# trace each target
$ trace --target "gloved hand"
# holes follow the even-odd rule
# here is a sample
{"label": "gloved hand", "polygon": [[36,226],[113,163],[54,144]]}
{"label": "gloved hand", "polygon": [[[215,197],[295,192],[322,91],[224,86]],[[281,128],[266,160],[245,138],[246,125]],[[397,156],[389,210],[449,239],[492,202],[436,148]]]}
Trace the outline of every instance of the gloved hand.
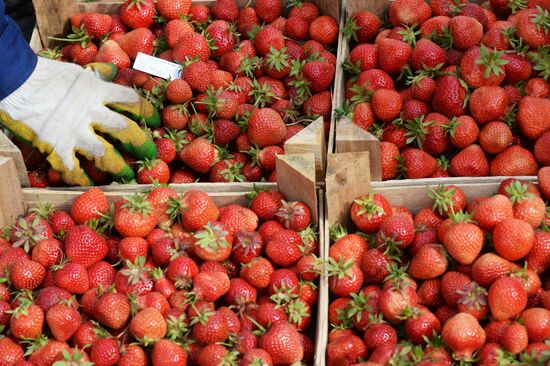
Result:
{"label": "gloved hand", "polygon": [[92,185],[92,182],[81,167],[75,153],[78,153],[95,163],[100,170],[112,174],[115,180],[131,180],[135,174],[111,143],[101,136],[97,132],[118,140],[122,149],[139,159],[157,157],[157,147],[135,121],[144,122],[151,128],[158,127],[160,120],[158,112],[151,104],[143,99],[132,89],[101,80],[98,76],[114,76],[116,69],[113,64],[97,64],[93,67],[84,69],[74,64],[49,60],[39,57],[36,68],[28,80],[15,91],[0,102],[0,123],[18,137],[31,144],[44,154],[53,168],[61,173],[61,177],[66,183],[74,185]]}

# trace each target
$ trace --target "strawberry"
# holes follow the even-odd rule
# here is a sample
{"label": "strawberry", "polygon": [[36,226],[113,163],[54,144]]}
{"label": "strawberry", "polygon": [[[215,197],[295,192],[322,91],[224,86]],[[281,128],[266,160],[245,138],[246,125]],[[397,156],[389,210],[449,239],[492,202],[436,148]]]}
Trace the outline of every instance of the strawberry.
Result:
{"label": "strawberry", "polygon": [[489,289],[488,296],[488,302],[492,315],[495,320],[508,320],[520,315],[525,308],[527,303],[527,295],[520,282],[516,279],[509,277],[502,277],[494,282]]}
{"label": "strawberry", "polygon": [[100,40],[104,36],[111,31],[112,27],[113,19],[110,15],[106,14],[96,13],[84,13],[81,19],[80,24],[76,27],[84,27],[88,35],[97,40]]}
{"label": "strawberry", "polygon": [[228,275],[222,272],[201,272],[193,278],[193,289],[198,298],[207,301],[215,301],[226,294],[230,287],[230,281]]}
{"label": "strawberry", "polygon": [[268,352],[272,359],[274,364],[290,364],[302,360],[303,356],[303,349],[300,336],[296,329],[291,325],[285,322],[282,322],[271,327],[260,339],[260,347]]}
{"label": "strawberry", "polygon": [[19,259],[21,260],[14,261],[10,267],[9,272],[9,279],[11,286],[17,290],[33,290],[39,286],[43,281],[46,275],[46,270],[40,263],[27,259]]}
{"label": "strawberry", "polygon": [[184,163],[198,173],[204,174],[208,172],[217,159],[218,152],[216,150],[213,145],[204,138],[197,138],[183,148],[180,154],[180,157]]}
{"label": "strawberry", "polygon": [[93,62],[98,52],[98,49],[96,45],[90,42],[88,43],[82,43],[84,44],[77,43],[72,46],[70,54],[73,61],[81,66],[84,66],[88,64]]}
{"label": "strawberry", "polygon": [[378,61],[380,68],[389,74],[397,74],[408,64],[412,54],[412,47],[403,41],[387,38],[378,43],[379,55]]}
{"label": "strawberry", "polygon": [[19,344],[15,342],[9,338],[5,337],[0,340],[0,364],[5,365],[11,365],[22,364],[24,361],[24,355],[23,348]]}
{"label": "strawberry", "polygon": [[120,46],[116,41],[112,40],[107,40],[99,48],[94,60],[96,62],[108,62],[112,63],[120,70],[125,69],[130,67],[130,59],[128,55]]}
{"label": "strawberry", "polygon": [[44,320],[44,313],[41,308],[33,304],[26,298],[22,298],[19,306],[13,310],[12,316],[10,320],[10,329],[13,336],[20,339],[37,339],[42,332]]}
{"label": "strawberry", "polygon": [[330,46],[337,40],[338,34],[338,25],[334,18],[324,15],[326,16],[321,16],[312,21],[309,27],[309,35],[311,39],[317,41],[326,47]]}
{"label": "strawberry", "polygon": [[503,122],[498,121],[494,121],[486,124],[482,129],[479,134],[479,143],[485,152],[495,154],[499,153],[511,145],[513,137],[512,132],[507,124]]}
{"label": "strawberry", "polygon": [[89,288],[89,278],[86,269],[83,265],[76,263],[68,263],[61,266],[62,267],[55,272],[54,280],[55,286],[65,290],[73,294],[82,294],[86,292]]}
{"label": "strawberry", "polygon": [[455,271],[450,271],[445,273],[441,279],[441,293],[444,300],[446,304],[450,306],[455,307],[458,301],[463,295],[458,291],[463,291],[472,283],[471,279],[467,276],[459,272]]}
{"label": "strawberry", "polygon": [[534,241],[533,246],[526,258],[528,268],[540,273],[544,272],[550,265],[550,251],[548,250],[550,243],[550,235],[545,232],[536,231],[534,237]]}
{"label": "strawberry", "polygon": [[512,323],[506,327],[503,334],[500,342],[508,351],[515,355],[516,355],[524,351],[527,347],[529,342],[526,327],[518,323]]}
{"label": "strawberry", "polygon": [[253,259],[247,264],[243,265],[240,276],[253,286],[259,289],[267,288],[269,284],[271,276],[274,271],[273,267],[270,262],[266,259],[262,257],[258,257]]}
{"label": "strawberry", "polygon": [[266,256],[279,266],[287,267],[296,263],[301,258],[302,254],[299,247],[304,244],[303,243],[301,236],[294,231],[290,230],[281,230],[276,233],[273,236],[267,243],[266,248]]}
{"label": "strawberry", "polygon": [[281,14],[283,6],[280,0],[259,0],[256,4],[255,9],[259,18],[267,23],[270,23],[276,20]]}
{"label": "strawberry", "polygon": [[399,114],[402,108],[402,100],[400,95],[397,91],[389,89],[379,89],[374,92],[371,101],[373,110],[377,118],[383,122],[388,123],[392,121],[399,116]]}
{"label": "strawberry", "polygon": [[114,365],[118,362],[121,357],[119,342],[116,338],[109,337],[100,339],[93,343],[90,352],[90,360],[95,364]]}
{"label": "strawberry", "polygon": [[[173,50],[173,59],[177,62],[184,62],[195,59],[203,62],[207,62],[210,56],[211,51],[210,50],[207,39],[202,34],[194,32],[186,32],[179,40]],[[190,69],[186,68],[184,75],[184,79],[193,87],[192,81],[188,79],[187,74],[190,73],[193,68]],[[201,77],[208,78],[202,82],[208,82],[209,74],[202,74]],[[188,66],[195,65],[195,62]]]}
{"label": "strawberry", "polygon": [[513,218],[513,208],[511,202],[506,196],[497,194],[497,195],[482,201],[478,204],[474,212],[474,219],[482,229],[493,230],[497,224],[509,218]]}
{"label": "strawberry", "polygon": [[449,118],[466,114],[466,109],[465,111],[467,91],[466,87],[462,85],[460,79],[453,75],[447,75],[437,78],[437,86],[433,96],[432,104],[435,110],[445,115]]}
{"label": "strawberry", "polygon": [[538,169],[538,165],[532,153],[528,150],[520,146],[515,145],[509,147],[500,153],[491,161],[490,170],[490,174],[494,176],[520,176],[535,175]]}
{"label": "strawberry", "polygon": [[374,39],[383,24],[377,15],[367,11],[358,11],[351,16],[344,27],[343,31],[348,41],[352,39],[361,44],[370,42]]}
{"label": "strawberry", "polygon": [[161,16],[168,21],[182,17],[185,17],[188,13],[191,6],[191,0],[179,0],[175,1],[165,0],[157,1],[156,7]]}
{"label": "strawberry", "polygon": [[319,93],[327,90],[332,82],[335,72],[335,67],[331,63],[324,61],[311,61],[306,63],[302,68],[302,72],[305,80],[310,82],[309,88],[312,93]]}
{"label": "strawberry", "polygon": [[93,219],[100,219],[102,214],[106,214],[109,210],[109,204],[105,195],[100,189],[92,188],[78,196],[71,207],[71,216],[77,224],[82,224]]}
{"label": "strawberry", "polygon": [[81,316],[79,312],[71,306],[67,304],[60,303],[53,306],[46,312],[46,321],[55,339],[61,342],[64,342],[71,338],[81,324]]}
{"label": "strawberry", "polygon": [[366,233],[374,233],[378,231],[381,223],[391,214],[391,205],[384,196],[374,193],[360,197],[354,200],[351,207],[351,217],[356,226],[362,231]]}
{"label": "strawberry", "polygon": [[167,327],[166,322],[160,311],[154,308],[145,308],[138,312],[132,319],[130,323],[130,332],[135,338],[140,340],[145,343],[153,343],[163,338],[166,333]]}
{"label": "strawberry", "polygon": [[472,315],[465,313],[459,313],[451,318],[443,325],[442,332],[442,336],[445,343],[453,350],[455,358],[460,359],[471,359],[474,352],[480,348],[485,343],[486,337],[484,330],[481,327],[478,322]]}
{"label": "strawberry", "polygon": [[444,239],[445,248],[453,259],[464,265],[468,265],[474,262],[483,248],[484,238],[483,232],[479,227],[474,224],[466,222],[458,222],[450,227],[445,234]]}
{"label": "strawberry", "polygon": [[483,36],[483,26],[477,19],[468,16],[460,15],[454,17],[450,20],[448,26],[452,37],[454,49],[455,48],[462,51],[465,51],[478,44],[481,40]]}
{"label": "strawberry", "polygon": [[108,247],[106,241],[95,231],[89,227],[84,225],[78,225],[68,231],[65,238],[65,245],[64,247],[65,253],[71,262],[80,264],[87,268],[104,259],[108,251]]}
{"label": "strawberry", "polygon": [[286,126],[277,112],[270,108],[261,108],[253,112],[249,119],[248,126],[248,136],[251,142],[260,146],[261,147],[272,145],[276,145],[282,141],[286,133]]}
{"label": "strawberry", "polygon": [[521,99],[519,104],[517,120],[522,131],[525,136],[531,139],[536,139],[543,135],[548,130],[550,130],[550,126],[542,116],[546,115],[550,110],[550,102],[546,99],[527,96]]}
{"label": "strawberry", "polygon": [[196,240],[193,245],[194,253],[203,260],[210,261],[218,261],[220,262],[226,259],[230,256],[233,242],[233,234],[229,232],[229,231],[223,223],[219,222],[210,222],[197,231],[194,236]]}
{"label": "strawberry", "polygon": [[178,344],[171,340],[167,339],[162,339],[155,343],[151,352],[151,357],[153,364],[157,365],[169,365],[186,364],[187,355],[184,349]]}
{"label": "strawberry", "polygon": [[138,170],[137,174],[136,179],[140,184],[151,184],[156,181],[161,184],[168,183],[170,176],[170,171],[167,163],[163,160],[157,158],[152,160],[146,159],[142,161],[138,162]]}
{"label": "strawberry", "polygon": [[238,9],[236,4],[234,0],[222,0],[220,1],[216,1],[212,6],[210,10],[213,17],[216,19],[224,20],[229,22],[237,20],[238,14]]}
{"label": "strawberry", "polygon": [[118,362],[118,366],[130,366],[135,365],[146,366],[148,361],[147,360],[147,356],[145,352],[141,346],[137,345],[126,345],[120,358]]}
{"label": "strawberry", "polygon": [[411,260],[409,264],[408,273],[414,278],[426,280],[432,279],[440,276],[447,270],[448,264],[443,247],[441,245],[431,244],[426,244],[421,247]]}
{"label": "strawberry", "polygon": [[526,310],[521,314],[520,321],[525,325],[528,336],[530,342],[542,342],[547,338],[550,331],[548,327],[548,322],[550,318],[550,313],[547,309],[541,308],[531,308]]}
{"label": "strawberry", "polygon": [[268,25],[260,29],[256,36],[255,41],[256,50],[260,56],[265,56],[269,54],[272,49],[278,51],[282,50],[285,46],[284,36],[280,30],[271,25]]}
{"label": "strawberry", "polygon": [[401,156],[399,150],[397,146],[391,142],[387,141],[380,141],[380,157],[382,169],[382,180],[388,180],[396,178],[398,174],[398,161]]}
{"label": "strawberry", "polygon": [[508,218],[497,224],[494,229],[493,234],[493,242],[495,247],[495,251],[501,256],[507,260],[514,261],[524,257],[531,251],[534,241],[534,231],[531,225],[522,220],[514,218]]}
{"label": "strawberry", "polygon": [[505,259],[493,253],[487,253],[482,255],[473,263],[471,275],[474,280],[480,285],[484,287],[489,287],[494,281],[507,275],[512,272],[514,265]]}
{"label": "strawberry", "polygon": [[363,102],[356,105],[355,109],[354,109],[352,118],[352,122],[366,131],[369,131],[371,127],[375,121],[375,116],[371,104],[367,102]]}
{"label": "strawberry", "polygon": [[210,222],[218,219],[219,215],[219,211],[218,209],[210,197],[204,192],[196,190],[190,190],[185,193],[182,198],[182,203],[180,207],[181,221],[183,226],[187,229],[193,231],[198,230]]}
{"label": "strawberry", "polygon": [[468,85],[473,87],[490,86],[495,86],[500,84],[506,77],[505,70],[501,67],[509,63],[502,58],[503,51],[491,51],[484,46],[479,47],[475,46],[468,49],[465,53],[461,61],[460,65],[462,72],[462,76]]}
{"label": "strawberry", "polygon": [[359,362],[359,360],[367,358],[368,350],[363,340],[354,334],[347,336],[343,336],[327,344],[327,359],[329,364],[353,364]]}
{"label": "strawberry", "polygon": [[133,29],[140,28],[149,28],[154,22],[154,18],[156,14],[155,9],[155,3],[151,0],[127,0],[121,5],[120,14],[120,18],[124,24]]}
{"label": "strawberry", "polygon": [[146,237],[154,228],[158,224],[158,219],[154,214],[150,203],[147,199],[147,195],[137,193],[131,196],[128,196],[120,200],[115,203],[114,226],[121,235],[126,236]]}
{"label": "strawberry", "polygon": [[[149,29],[143,28],[138,28],[123,35],[119,38],[116,41],[128,56],[134,61],[137,56],[138,52],[146,54],[153,54],[153,49],[154,35]],[[127,0],[130,1],[135,1],[133,0]]]}
{"label": "strawberry", "polygon": [[423,1],[419,0],[410,1],[404,0],[398,0],[391,4],[389,8],[390,21],[394,26],[398,26],[402,25],[409,26],[416,24],[420,25],[428,19],[431,15],[431,9],[429,5]]}
{"label": "strawberry", "polygon": [[489,164],[486,156],[482,149],[479,145],[473,144],[462,150],[451,159],[451,167],[450,171],[453,176],[487,176],[489,172]]}
{"label": "strawberry", "polygon": [[419,149],[413,148],[408,148],[402,152],[402,166],[405,174],[407,178],[412,179],[424,178],[429,177],[435,172],[437,167],[437,160],[425,152]]}
{"label": "strawberry", "polygon": [[548,24],[548,20],[550,16],[548,12],[548,8],[537,7],[536,9],[529,9],[521,10],[517,13],[516,18],[518,36],[522,38],[526,44],[533,48],[537,48],[546,45],[550,43],[550,36],[548,33],[549,29]]}
{"label": "strawberry", "polygon": [[109,262],[101,261],[93,265],[88,269],[89,284],[90,288],[99,288],[99,286],[103,286],[103,288],[108,288],[113,284],[116,272]]}
{"label": "strawberry", "polygon": [[470,98],[469,105],[472,116],[478,124],[482,125],[488,122],[496,120],[502,120],[508,111],[509,100],[507,95],[503,88],[496,86],[481,86],[473,92]]}
{"label": "strawberry", "polygon": [[301,231],[306,229],[310,223],[311,219],[311,214],[309,208],[302,202],[297,201],[287,202],[282,199],[281,206],[276,215],[278,221],[280,222],[288,229],[296,231]]}
{"label": "strawberry", "polygon": [[439,319],[428,309],[421,305],[418,305],[414,308],[409,308],[404,312],[404,316],[407,317],[405,324],[406,335],[409,337],[414,344],[425,344],[427,338],[435,333],[439,333],[441,330],[441,325]]}

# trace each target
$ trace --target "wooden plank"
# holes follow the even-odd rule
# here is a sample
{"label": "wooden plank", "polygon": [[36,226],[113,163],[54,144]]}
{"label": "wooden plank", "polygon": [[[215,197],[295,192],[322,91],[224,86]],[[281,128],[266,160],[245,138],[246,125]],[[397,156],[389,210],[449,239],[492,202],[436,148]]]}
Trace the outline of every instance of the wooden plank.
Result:
{"label": "wooden plank", "polygon": [[320,117],[290,139],[284,143],[285,154],[306,154],[313,153],[315,161],[316,179],[318,181],[322,181],[324,177],[326,156],[326,144],[323,118]]}
{"label": "wooden plank", "polygon": [[[208,193],[239,192],[250,192],[254,185],[260,188],[265,189],[275,188],[277,187],[276,183],[263,182],[253,183],[249,182],[243,183],[232,182],[234,183],[200,183],[180,184],[173,184],[169,185],[177,191],[184,191],[192,189],[197,189],[202,190]],[[114,184],[103,186],[97,186],[101,189],[106,192],[145,192],[151,189],[154,185],[146,184],[124,184],[112,183]],[[88,189],[85,187],[63,187],[61,188],[48,188],[53,191],[74,191],[81,192]]]}
{"label": "wooden plank", "polygon": [[[316,343],[314,365],[319,366],[325,366],[325,359],[326,347],[328,340],[328,331],[329,327],[328,316],[329,297],[328,278],[327,276],[321,276],[319,279],[319,294],[317,308],[317,318],[315,344]],[[322,190],[318,190],[318,196],[320,197],[318,209],[319,213],[319,222],[318,226],[319,238],[319,257],[323,260],[327,260],[330,242],[328,228],[326,224],[326,215],[324,195]]]}
{"label": "wooden plank", "polygon": [[22,187],[26,187],[30,186],[28,178],[27,171],[23,157],[20,150],[13,143],[0,129],[0,157],[9,158],[13,159],[16,169],[16,173],[13,177],[18,177],[18,181],[19,181]]}
{"label": "wooden plank", "polygon": [[367,10],[379,16],[379,17],[383,17],[387,10],[390,4],[390,0],[344,0],[346,6],[345,6],[347,14],[352,15],[358,11],[362,11]]}
{"label": "wooden plank", "polygon": [[33,0],[40,37],[44,45],[48,45],[48,37],[53,36],[61,36],[66,30],[67,20],[78,11],[78,4],[73,0]]}
{"label": "wooden plank", "polygon": [[278,180],[278,189],[290,200],[300,200],[307,204],[311,211],[312,215],[312,221],[316,224],[318,223],[317,202],[317,190],[315,176],[315,160],[313,154],[295,154],[291,155],[277,155],[276,165]]}
{"label": "wooden plank", "polygon": [[338,223],[346,225],[351,223],[349,216],[349,210],[354,199],[362,194],[370,191],[370,181],[369,152],[350,152],[348,153],[342,153],[332,154],[328,156],[327,165],[327,175],[325,183],[326,195],[327,202],[326,209],[327,213],[326,215],[327,225],[330,227]]}
{"label": "wooden plank", "polygon": [[380,141],[373,135],[354,124],[349,118],[342,118],[337,126],[336,135],[336,152],[340,153],[351,152],[368,151],[370,160],[371,180],[376,181],[380,181],[382,178],[382,174],[380,156]]}
{"label": "wooden plank", "polygon": [[8,157],[0,157],[0,176],[4,178],[2,184],[0,184],[0,227],[5,227],[13,223],[14,219],[26,211],[25,209],[23,197],[21,189],[21,184],[17,176],[17,169],[14,160]]}
{"label": "wooden plank", "polygon": [[36,26],[33,30],[29,44],[32,50],[36,53],[43,49],[44,48],[41,40],[39,32],[37,27]]}

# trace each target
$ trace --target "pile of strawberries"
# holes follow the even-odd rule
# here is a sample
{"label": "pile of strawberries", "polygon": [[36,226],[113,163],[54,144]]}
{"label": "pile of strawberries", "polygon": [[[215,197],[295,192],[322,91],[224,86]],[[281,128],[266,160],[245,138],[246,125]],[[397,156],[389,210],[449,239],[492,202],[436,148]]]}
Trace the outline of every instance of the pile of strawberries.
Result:
{"label": "pile of strawberries", "polygon": [[278,190],[254,192],[248,208],[233,204],[217,207],[206,192],[191,190],[180,196],[169,187],[155,187],[149,193],[137,194],[119,200],[110,206],[104,193],[94,187],[75,199],[69,212],[54,209],[46,203],[16,221],[11,228],[4,230],[0,245],[0,366],[41,365],[126,365],[130,366],[233,365],[285,365],[300,361],[310,364],[314,356],[314,341],[310,338],[318,294],[316,283],[318,275],[313,269],[317,261],[318,243],[310,223],[310,209],[300,201],[287,202]]}
{"label": "pile of strawberries", "polygon": [[487,366],[516,365],[547,365],[550,360],[550,284],[548,275],[550,266],[550,216],[542,197],[550,198],[549,186],[538,186],[511,177],[501,183],[496,194],[486,197],[478,197],[468,202],[464,192],[457,186],[441,186],[428,191],[435,204],[413,213],[406,208],[394,206],[380,193],[372,193],[356,198],[350,209],[351,219],[359,231],[350,235],[342,228],[332,229],[334,242],[330,248],[328,268],[330,274],[329,285],[334,300],[329,305],[329,320],[332,325],[327,352],[328,365],[454,365],[473,364]]}
{"label": "pile of strawberries", "polygon": [[381,162],[383,179],[459,176],[507,176],[536,175],[538,167],[550,165],[550,83],[550,4],[545,0],[490,0],[482,6],[467,0],[395,0],[389,4],[389,23],[384,23],[377,15],[363,10],[351,16],[343,30],[353,43],[344,67],[349,75],[345,91],[346,103],[337,113],[350,117],[355,124],[377,136],[381,141]]}
{"label": "pile of strawberries", "polygon": [[[74,34],[68,36],[69,45],[59,49],[41,51],[43,56],[84,65],[93,62],[111,62],[119,68],[114,83],[136,88],[159,109],[162,121],[161,126],[148,126],[160,153],[157,160],[135,162],[128,156],[128,161],[137,172],[136,179],[138,183],[164,182],[181,183],[200,181],[221,182],[275,180],[275,155],[284,153],[283,144],[302,129],[306,124],[322,116],[328,129],[333,99],[329,90],[335,73],[336,56],[329,49],[334,49],[338,34],[338,24],[331,16],[321,16],[316,3],[297,0],[289,1],[288,17],[282,16],[286,11],[280,0],[258,0],[254,7],[237,8],[234,0],[215,1],[210,8],[201,4],[191,6],[191,0],[128,0],[121,5],[120,14],[79,13],[70,18]],[[155,55],[163,59],[181,64],[183,68],[183,78],[169,81],[132,69],[132,64],[138,52]],[[39,169],[42,159],[34,164],[28,162],[32,186],[60,185],[59,173]],[[89,162],[83,161],[84,168],[97,185],[107,183],[109,178],[95,169]]]}

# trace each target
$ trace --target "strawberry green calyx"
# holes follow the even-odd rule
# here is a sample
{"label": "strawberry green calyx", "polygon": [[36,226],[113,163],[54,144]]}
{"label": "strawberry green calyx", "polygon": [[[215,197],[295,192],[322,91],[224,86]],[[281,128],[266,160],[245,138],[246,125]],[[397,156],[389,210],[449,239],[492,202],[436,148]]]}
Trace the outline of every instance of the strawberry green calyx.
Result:
{"label": "strawberry green calyx", "polygon": [[260,58],[256,56],[252,57],[247,56],[242,60],[240,65],[238,69],[237,68],[237,73],[243,73],[247,76],[253,79],[255,71],[259,70],[262,66],[262,62]]}
{"label": "strawberry green calyx", "polygon": [[530,52],[528,55],[531,60],[534,64],[533,69],[539,73],[538,75],[544,79],[544,80],[548,81],[550,77],[550,47],[546,46],[541,48],[536,52]]}
{"label": "strawberry green calyx", "polygon": [[408,130],[405,134],[406,137],[408,137],[406,141],[407,144],[411,144],[415,143],[422,150],[423,143],[426,139],[426,137],[429,133],[428,127],[433,124],[433,121],[425,121],[423,116],[419,117],[416,117],[412,120],[407,120],[404,127]]}
{"label": "strawberry green calyx", "polygon": [[542,8],[543,7],[537,6],[537,13],[532,14],[531,17],[532,17],[531,22],[535,24],[537,29],[537,30],[542,31],[546,34],[550,33],[550,11]]}
{"label": "strawberry green calyx", "polygon": [[24,354],[24,356],[29,356],[35,351],[44,346],[48,343],[49,340],[47,336],[43,334],[41,334],[35,339],[27,339],[20,342],[28,345]]}
{"label": "strawberry green calyx", "polygon": [[480,54],[481,58],[475,61],[476,64],[485,66],[485,71],[483,77],[488,78],[493,74],[498,77],[500,74],[504,74],[504,70],[502,67],[510,62],[501,58],[505,51],[497,51],[496,49],[490,50],[486,47],[483,44],[480,49]]}
{"label": "strawberry green calyx", "polygon": [[513,205],[517,202],[517,203],[521,203],[526,198],[534,197],[534,194],[529,192],[529,188],[528,184],[525,184],[518,180],[515,180],[510,183],[511,184],[504,189],[508,194]]}
{"label": "strawberry green calyx", "polygon": [[444,27],[441,32],[442,33],[438,33],[438,30],[436,29],[429,35],[426,37],[438,45],[445,50],[450,50],[453,46],[453,39],[450,28],[448,27]]}
{"label": "strawberry green calyx", "polygon": [[294,299],[298,298],[299,295],[296,293],[296,289],[293,287],[287,287],[286,283],[282,282],[280,287],[273,286],[274,294],[270,296],[270,300],[277,304],[277,307],[284,307],[290,303]]}
{"label": "strawberry green calyx", "polygon": [[94,334],[102,338],[106,338],[110,336],[109,332],[98,322],[94,320],[90,320],[90,321],[94,327],[93,330]]}
{"label": "strawberry green calyx", "polygon": [[52,366],[92,366],[95,364],[92,362],[84,360],[84,353],[79,350],[78,347],[76,347],[70,351],[66,349],[63,349],[62,352],[63,360],[58,361],[54,362]]}
{"label": "strawberry green calyx", "polygon": [[362,27],[358,25],[355,19],[351,18],[346,23],[341,31],[345,36],[348,42],[352,40],[353,39],[354,41],[358,41],[357,32],[358,31],[362,29]]}
{"label": "strawberry green calyx", "polygon": [[80,43],[82,48],[86,48],[91,42],[91,37],[87,33],[83,24],[81,27],[72,27],[72,33],[67,36],[67,38],[48,37],[48,39],[58,41],[72,43]]}
{"label": "strawberry green calyx", "polygon": [[235,245],[233,246],[233,250],[238,249],[242,249],[245,255],[250,255],[257,252],[262,246],[262,240],[260,235],[256,232],[247,231],[241,230],[235,234]]}
{"label": "strawberry green calyx", "polygon": [[511,10],[512,14],[516,14],[519,10],[522,10],[527,9],[528,1],[526,0],[508,0],[508,5],[507,5]]}
{"label": "strawberry green calyx", "polygon": [[300,299],[294,299],[289,302],[285,310],[287,311],[288,319],[291,324],[298,325],[302,322],[303,319],[311,316],[308,311],[308,307],[306,303],[305,303]]}
{"label": "strawberry green calyx", "polygon": [[151,269],[145,266],[146,258],[141,256],[138,256],[133,263],[129,260],[126,260],[125,265],[126,263],[126,268],[120,271],[123,275],[127,277],[128,283],[132,285],[136,285],[140,280],[147,280],[149,277],[149,273]]}
{"label": "strawberry green calyx", "polygon": [[353,267],[354,263],[352,259],[346,260],[342,257],[337,261],[330,257],[326,263],[325,262],[327,272],[329,277],[336,277],[339,281],[349,275],[349,270]]}
{"label": "strawberry green calyx", "polygon": [[333,226],[329,229],[330,240],[331,239],[332,241],[336,241],[345,236],[348,234],[347,229],[343,226],[338,224]]}
{"label": "strawberry green calyx", "polygon": [[359,60],[355,63],[353,63],[348,57],[342,65],[342,67],[345,73],[353,77],[355,77],[355,81],[361,72],[361,61]]}
{"label": "strawberry green calyx", "polygon": [[131,213],[137,213],[143,215],[143,217],[146,217],[153,212],[150,201],[147,200],[147,195],[145,194],[135,193],[131,196],[127,196],[123,199],[127,202],[124,202],[121,207],[124,208],[128,208]]}
{"label": "strawberry green calyx", "polygon": [[255,107],[263,108],[267,105],[272,103],[274,99],[278,99],[275,94],[271,92],[271,86],[269,83],[265,83],[261,84],[255,79],[251,84],[252,88],[248,95],[252,97],[253,103]]}
{"label": "strawberry green calyx", "polygon": [[318,239],[318,233],[313,226],[308,226],[307,228],[299,232],[300,237],[301,236],[303,243],[304,244],[300,246],[300,249],[303,253],[315,243]]}
{"label": "strawberry green calyx", "polygon": [[167,337],[175,342],[184,342],[188,337],[190,331],[189,324],[185,320],[185,316],[181,315],[177,318],[171,314],[166,320],[167,324]]}
{"label": "strawberry green calyx", "polygon": [[366,102],[370,102],[373,94],[375,92],[371,90],[365,85],[354,84],[350,89],[350,91],[354,94],[351,99],[352,105],[353,106]]}
{"label": "strawberry green calyx", "polygon": [[413,26],[405,26],[404,29],[403,29],[398,32],[402,37],[404,42],[405,42],[411,46],[414,47],[416,46],[417,37],[421,34],[420,30],[416,24],[411,25]]}
{"label": "strawberry green calyx", "polygon": [[289,228],[296,217],[300,217],[306,214],[305,210],[302,204],[298,201],[288,202],[284,200],[281,200],[281,206],[276,214],[276,216],[282,220],[285,227]]}
{"label": "strawberry green calyx", "polygon": [[204,226],[203,229],[196,233],[194,236],[197,240],[195,244],[202,248],[208,248],[213,250],[217,253],[219,252],[219,248],[226,248],[229,244],[226,239],[228,233],[222,225],[210,222]]}
{"label": "strawberry green calyx", "polygon": [[372,191],[367,195],[362,196],[359,198],[354,200],[354,203],[358,204],[361,208],[357,213],[357,215],[365,215],[366,213],[368,219],[371,219],[374,215],[378,215],[389,214],[384,211],[383,207],[377,205],[374,201],[374,192]]}
{"label": "strawberry green calyx", "polygon": [[285,47],[279,50],[275,49],[274,47],[270,47],[270,53],[266,55],[266,63],[269,68],[279,71],[283,70],[285,68],[290,66],[289,61],[290,57],[287,53],[287,48]]}
{"label": "strawberry green calyx", "polygon": [[461,290],[457,290],[457,293],[461,295],[461,297],[458,302],[468,307],[473,308],[480,311],[482,307],[487,306],[487,290],[479,285],[475,282],[472,282],[465,287],[465,288]]}
{"label": "strawberry green calyx", "polygon": [[453,223],[457,223],[461,222],[466,223],[476,223],[472,220],[473,214],[474,213],[466,213],[462,210],[459,210],[459,211],[449,214],[449,218],[451,219]]}
{"label": "strawberry green calyx", "polygon": [[363,291],[358,292],[360,293],[355,294],[351,294],[351,301],[348,307],[347,315],[354,318],[358,321],[362,321],[363,314],[364,312],[371,313],[374,309],[370,306],[369,301],[371,294],[366,295]]}
{"label": "strawberry green calyx", "polygon": [[228,161],[226,169],[221,170],[220,174],[229,182],[244,182],[246,179],[244,175],[242,173],[242,168],[244,167],[244,163],[234,162],[229,162]]}
{"label": "strawberry green calyx", "polygon": [[345,100],[341,107],[335,109],[334,116],[335,119],[339,121],[340,119],[345,118],[351,119],[353,115],[353,110],[349,102]]}
{"label": "strawberry green calyx", "polygon": [[38,52],[38,55],[42,57],[54,60],[61,60],[63,56],[60,51],[59,47],[56,47],[52,48],[46,48]]}
{"label": "strawberry green calyx", "polygon": [[437,190],[431,187],[429,187],[428,197],[434,201],[432,208],[433,211],[437,211],[441,215],[442,215],[449,210],[454,213],[454,203],[452,198],[455,193],[455,188],[448,189],[442,184],[438,186]]}
{"label": "strawberry green calyx", "polygon": [[41,216],[36,215],[31,222],[22,217],[18,218],[13,227],[12,231],[13,241],[13,247],[19,247],[24,248],[25,252],[29,253],[36,243],[41,240],[44,239],[43,232],[46,228],[41,224]]}
{"label": "strawberry green calyx", "polygon": [[447,157],[443,155],[442,155],[436,159],[437,161],[437,167],[442,169],[445,171],[449,171],[450,167],[450,159]]}

